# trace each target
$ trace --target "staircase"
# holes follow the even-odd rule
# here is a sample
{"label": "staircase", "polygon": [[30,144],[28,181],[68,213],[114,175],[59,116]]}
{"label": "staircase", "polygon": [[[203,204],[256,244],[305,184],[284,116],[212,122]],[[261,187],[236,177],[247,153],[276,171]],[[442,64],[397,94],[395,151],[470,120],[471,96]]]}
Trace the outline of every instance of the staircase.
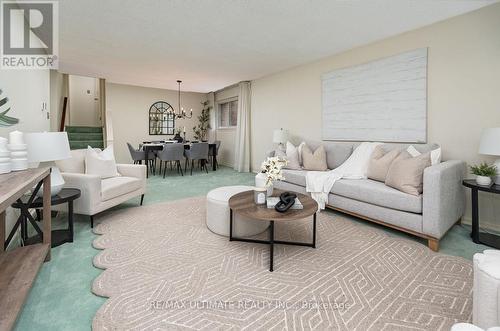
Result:
{"label": "staircase", "polygon": [[70,146],[70,149],[84,149],[88,146],[95,148],[104,148],[103,135],[103,127],[71,126],[66,126],[65,131],[67,132]]}

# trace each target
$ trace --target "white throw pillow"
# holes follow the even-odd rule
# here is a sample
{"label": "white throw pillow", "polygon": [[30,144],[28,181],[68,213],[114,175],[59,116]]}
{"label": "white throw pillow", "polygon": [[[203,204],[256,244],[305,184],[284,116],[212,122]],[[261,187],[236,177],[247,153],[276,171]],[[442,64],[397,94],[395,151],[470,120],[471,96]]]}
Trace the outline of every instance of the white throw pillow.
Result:
{"label": "white throw pillow", "polygon": [[287,169],[300,170],[301,168],[299,156],[299,152],[298,147],[296,147],[291,143],[287,141],[286,146],[286,158],[288,162],[287,166],[285,168]]}
{"label": "white throw pillow", "polygon": [[[440,163],[441,161],[441,147],[440,147],[436,149],[435,149],[430,152],[431,161],[431,165],[435,165]],[[411,145],[407,148],[407,152],[413,157],[416,157],[421,155],[423,153],[421,153],[412,145]]]}
{"label": "white throw pillow", "polygon": [[87,151],[85,158],[85,174],[98,175],[103,179],[106,178],[115,177],[120,175],[117,171],[117,169],[113,151],[113,146],[111,145],[101,152],[98,152],[92,148],[93,147],[88,146]]}

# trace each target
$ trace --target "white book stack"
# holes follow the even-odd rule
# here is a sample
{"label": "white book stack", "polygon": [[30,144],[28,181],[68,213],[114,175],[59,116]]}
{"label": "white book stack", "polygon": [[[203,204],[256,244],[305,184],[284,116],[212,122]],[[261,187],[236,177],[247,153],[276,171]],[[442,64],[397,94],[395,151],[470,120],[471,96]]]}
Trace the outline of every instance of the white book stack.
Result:
{"label": "white book stack", "polygon": [[27,145],[24,141],[24,136],[22,132],[18,131],[14,131],[9,133],[9,143],[8,148],[11,153],[10,158],[11,156],[11,171],[17,171],[24,170],[28,168]]}
{"label": "white book stack", "polygon": [[11,172],[11,165],[10,152],[7,147],[7,142],[8,142],[6,138],[0,137],[0,174],[8,173]]}
{"label": "white book stack", "polygon": [[[268,197],[267,200],[267,208],[274,208],[276,205],[280,200],[280,198],[278,197]],[[302,204],[298,198],[295,198],[295,202],[290,209],[294,209],[296,210],[303,209],[303,205]]]}

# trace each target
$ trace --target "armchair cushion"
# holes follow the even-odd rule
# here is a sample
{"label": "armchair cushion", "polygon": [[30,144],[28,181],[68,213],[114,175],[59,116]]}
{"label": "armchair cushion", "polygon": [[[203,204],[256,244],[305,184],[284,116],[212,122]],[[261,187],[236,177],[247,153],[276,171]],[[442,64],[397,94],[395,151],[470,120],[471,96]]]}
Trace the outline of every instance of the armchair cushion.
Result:
{"label": "armchair cushion", "polygon": [[138,178],[139,179],[146,179],[146,165],[124,164],[117,164],[117,170],[122,176]]}
{"label": "armchair cushion", "polygon": [[71,158],[56,161],[56,164],[60,171],[64,173],[74,173],[85,174],[85,163],[86,149],[79,149],[77,150],[71,150]]}
{"label": "armchair cushion", "polygon": [[102,179],[101,184],[101,197],[102,201],[106,201],[139,189],[142,187],[142,182],[139,178],[120,176],[122,177],[114,177]]}

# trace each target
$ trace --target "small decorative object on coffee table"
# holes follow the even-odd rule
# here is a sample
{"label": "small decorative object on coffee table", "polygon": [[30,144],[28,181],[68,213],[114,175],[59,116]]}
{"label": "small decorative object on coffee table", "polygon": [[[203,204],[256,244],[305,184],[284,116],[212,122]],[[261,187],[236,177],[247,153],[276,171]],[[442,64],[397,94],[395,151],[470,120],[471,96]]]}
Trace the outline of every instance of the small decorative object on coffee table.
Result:
{"label": "small decorative object on coffee table", "polygon": [[[317,203],[307,195],[296,193],[303,206],[303,209],[291,209],[283,213],[278,212],[273,208],[269,208],[265,205],[257,205],[254,201],[254,191],[247,191],[236,194],[229,199],[230,217],[229,241],[239,241],[252,243],[267,244],[270,248],[270,269],[271,273],[274,269],[273,259],[274,245],[279,244],[302,246],[316,248],[316,213],[318,209]],[[285,222],[307,218],[313,215],[312,234],[312,243],[275,240],[274,233],[274,222]],[[256,220],[270,223],[269,230],[269,240],[263,240],[235,237],[233,235],[233,213]],[[283,191],[279,190],[275,190],[275,194],[279,196]]]}
{"label": "small decorative object on coffee table", "polygon": [[255,187],[254,190],[254,202],[258,205],[266,204],[267,198],[267,189],[265,188],[259,187]]}
{"label": "small decorative object on coffee table", "polygon": [[471,173],[477,176],[476,181],[477,185],[490,186],[492,182],[492,177],[496,176],[497,170],[495,165],[488,165],[487,163],[483,162],[482,164],[476,165],[470,167],[471,171]]}
{"label": "small decorative object on coffee table", "polygon": [[273,182],[277,180],[283,180],[282,168],[287,165],[287,160],[283,159],[279,157],[268,157],[261,165],[261,172],[256,175],[255,180],[255,187],[263,187],[267,188],[267,197],[271,196],[273,192]]}

